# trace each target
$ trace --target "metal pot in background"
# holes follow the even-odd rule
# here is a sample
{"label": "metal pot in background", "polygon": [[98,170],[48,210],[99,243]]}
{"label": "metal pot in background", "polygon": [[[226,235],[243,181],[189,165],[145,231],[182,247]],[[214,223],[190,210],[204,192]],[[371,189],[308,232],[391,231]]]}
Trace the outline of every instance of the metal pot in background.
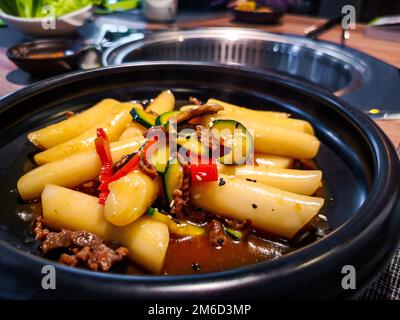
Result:
{"label": "metal pot in background", "polygon": [[142,0],[143,13],[146,18],[151,21],[162,22],[172,22],[176,20],[177,12],[178,0]]}

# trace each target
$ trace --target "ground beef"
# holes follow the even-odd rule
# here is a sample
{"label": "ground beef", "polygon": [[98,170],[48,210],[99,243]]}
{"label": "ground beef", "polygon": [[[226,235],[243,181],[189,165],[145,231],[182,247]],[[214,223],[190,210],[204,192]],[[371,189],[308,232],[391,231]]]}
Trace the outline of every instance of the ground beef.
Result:
{"label": "ground beef", "polygon": [[188,121],[188,120],[208,114],[218,113],[216,112],[223,110],[223,107],[219,105],[210,105],[204,104],[206,105],[200,105],[194,108],[192,108],[182,111],[179,112],[177,116],[177,122],[178,124],[182,122]]}
{"label": "ground beef", "polygon": [[183,193],[181,189],[178,188],[173,191],[173,198],[172,207],[170,213],[176,216],[177,218],[182,219],[184,216],[184,209],[186,205],[186,203],[183,199]]}
{"label": "ground beef", "polygon": [[180,219],[184,218],[186,212],[190,205],[190,168],[188,164],[184,164],[183,167],[183,177],[179,187],[173,191],[173,205],[170,212]]}
{"label": "ground beef", "polygon": [[239,220],[231,218],[225,218],[224,221],[226,225],[234,229],[242,230],[250,227],[252,223],[251,219]]}
{"label": "ground beef", "polygon": [[67,118],[71,118],[75,116],[77,114],[75,112],[71,111],[67,111],[66,114]]}
{"label": "ground beef", "polygon": [[204,224],[210,221],[210,215],[206,212],[205,212],[200,209],[194,209],[196,210],[191,210],[189,214],[189,220],[195,223],[200,224]]}
{"label": "ground beef", "polygon": [[189,103],[193,104],[194,105],[201,105],[200,99],[199,101],[197,98],[193,97],[189,97]]}
{"label": "ground beef", "polygon": [[217,151],[221,142],[214,136],[210,133],[210,131],[203,126],[197,124],[196,128],[196,132],[200,142],[207,148],[213,152],[213,151]]}
{"label": "ground beef", "polygon": [[68,253],[63,253],[60,257],[59,262],[72,266],[81,266],[96,271],[98,270],[107,271],[116,263],[124,259],[128,253],[128,249],[115,244],[108,245],[99,237],[91,233],[84,231],[72,231],[63,229],[59,232],[49,232],[46,236],[44,241],[42,244],[42,251],[45,254],[55,249],[62,248],[68,249]]}
{"label": "ground beef", "polygon": [[46,239],[47,235],[49,234],[49,230],[48,229],[44,227],[44,222],[42,216],[37,216],[35,220],[35,223],[33,231],[36,239],[38,240],[42,240]]}
{"label": "ground beef", "polygon": [[143,153],[141,153],[139,157],[139,168],[147,175],[152,179],[153,179],[158,175],[156,167],[150,162],[148,160],[145,154]]}
{"label": "ground beef", "polygon": [[100,183],[98,180],[93,180],[95,181],[90,181],[83,184],[75,188],[75,190],[76,190],[83,193],[88,194],[93,196],[98,197],[99,193],[99,190],[98,190]]}
{"label": "ground beef", "polygon": [[213,219],[210,224],[209,241],[211,244],[217,247],[220,247],[224,245],[229,240],[224,230],[222,223],[214,219]]}
{"label": "ground beef", "polygon": [[115,172],[121,169],[135,154],[135,153],[131,154],[130,154],[122,156],[120,160],[116,162],[113,166],[113,172]]}
{"label": "ground beef", "polygon": [[76,248],[71,252],[74,254],[62,254],[59,260],[60,262],[74,267],[83,264],[91,270],[98,271],[96,270],[109,271],[113,264],[122,260],[127,256],[128,252],[127,248],[121,247],[115,250],[108,247],[104,244],[102,244],[94,249],[89,247],[85,247],[81,249]]}

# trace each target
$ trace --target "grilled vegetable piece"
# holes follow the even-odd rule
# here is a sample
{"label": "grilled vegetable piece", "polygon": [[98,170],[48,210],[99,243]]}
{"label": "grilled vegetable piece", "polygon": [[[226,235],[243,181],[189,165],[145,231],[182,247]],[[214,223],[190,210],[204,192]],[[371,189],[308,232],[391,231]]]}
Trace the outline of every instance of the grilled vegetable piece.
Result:
{"label": "grilled vegetable piece", "polygon": [[242,231],[236,230],[232,228],[226,227],[225,228],[226,233],[230,236],[235,240],[240,241],[242,240],[244,236]]}
{"label": "grilled vegetable piece", "polygon": [[240,122],[233,120],[217,120],[212,123],[211,129],[211,133],[218,141],[222,140],[224,147],[229,147],[229,152],[220,157],[219,156],[219,161],[224,164],[244,164],[249,157],[253,152],[253,138],[246,128]]}
{"label": "grilled vegetable piece", "polygon": [[188,121],[194,118],[195,118],[210,114],[214,114],[224,109],[223,108],[223,107],[219,105],[214,104],[212,105],[204,104],[206,105],[196,105],[186,106],[185,108],[181,108],[179,112],[178,112],[176,116],[177,120],[177,123],[180,123]]}
{"label": "grilled vegetable piece", "polygon": [[170,204],[173,199],[173,191],[178,188],[182,185],[183,173],[183,169],[181,165],[178,160],[174,158],[169,161],[165,171],[163,175],[163,184],[165,195]]}
{"label": "grilled vegetable piece", "polygon": [[165,223],[168,227],[170,232],[177,235],[182,236],[199,236],[205,234],[205,229],[201,227],[191,224],[187,222],[183,222],[172,218],[172,216],[159,212],[157,208],[150,207],[147,212],[147,215],[158,221]]}
{"label": "grilled vegetable piece", "polygon": [[119,103],[117,100],[111,99],[105,99],[90,108],[72,117],[57,123],[35,131],[28,134],[28,139],[36,146],[41,149],[48,149],[74,138],[102,121],[106,118]]}
{"label": "grilled vegetable piece", "polygon": [[[95,150],[75,154],[57,161],[50,162],[34,169],[24,175],[18,180],[17,187],[20,196],[25,200],[31,200],[39,197],[47,184],[53,184],[65,187],[72,188],[89,181],[95,180],[99,176],[101,165],[100,160]],[[137,151],[144,141],[144,138],[140,139],[133,139],[111,143],[110,148],[114,164],[125,155]]]}
{"label": "grilled vegetable piece", "polygon": [[250,182],[243,179],[233,178],[220,174],[220,180],[215,182],[208,182],[193,184],[191,186],[191,201],[196,207],[201,208],[222,216],[235,218],[240,220],[251,219],[252,225],[272,234],[290,239],[300,230],[309,223],[312,218],[318,213],[324,202],[322,198],[300,195],[288,192],[259,183]]}
{"label": "grilled vegetable piece", "polygon": [[155,273],[161,273],[169,242],[169,231],[167,225],[149,217],[144,216],[132,223],[124,227],[118,227],[113,225],[106,220],[104,214],[104,206],[98,203],[98,198],[80,192],[49,184],[44,190],[42,196],[43,214],[44,222],[50,227],[58,230],[62,228],[73,230],[84,230],[95,234],[106,240],[112,241],[115,240],[128,248],[130,258],[148,270]]}
{"label": "grilled vegetable piece", "polygon": [[176,116],[179,112],[180,111],[170,111],[162,114],[157,117],[155,123],[156,126],[163,126],[167,124],[170,119]]}
{"label": "grilled vegetable piece", "polygon": [[214,181],[218,180],[218,172],[217,165],[214,163],[210,162],[208,163],[190,163],[190,171],[191,179],[192,183],[199,182]]}
{"label": "grilled vegetable piece", "polygon": [[142,125],[146,128],[151,128],[149,127],[155,126],[156,116],[143,110],[139,108],[134,108],[136,107],[132,108],[131,113],[133,119]]}
{"label": "grilled vegetable piece", "polygon": [[163,145],[156,149],[151,157],[150,161],[156,168],[158,173],[164,173],[166,169],[169,159],[170,155],[169,148],[167,145]]}
{"label": "grilled vegetable piece", "polygon": [[166,112],[172,111],[174,109],[175,105],[175,98],[173,94],[170,90],[166,90],[162,92],[149,104],[149,106],[144,110],[147,112],[151,112],[160,115]]}

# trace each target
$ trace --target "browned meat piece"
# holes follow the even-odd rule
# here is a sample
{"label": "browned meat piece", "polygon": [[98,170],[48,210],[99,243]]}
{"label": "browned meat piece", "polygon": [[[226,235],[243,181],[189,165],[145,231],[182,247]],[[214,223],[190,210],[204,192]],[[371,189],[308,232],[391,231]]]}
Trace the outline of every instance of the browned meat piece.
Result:
{"label": "browned meat piece", "polygon": [[122,168],[134,155],[135,154],[127,154],[129,155],[122,156],[120,160],[116,162],[113,166],[113,172],[115,172]]}
{"label": "browned meat piece", "polygon": [[239,220],[231,218],[225,218],[224,220],[225,224],[234,229],[242,230],[250,227],[252,223],[251,219]]}
{"label": "browned meat piece", "polygon": [[199,107],[187,109],[189,110],[180,111],[177,116],[177,122],[178,124],[185,121],[208,114],[218,113],[216,112],[223,110],[223,107],[219,105],[210,105],[204,104],[206,105],[200,105],[198,106]]}
{"label": "browned meat piece", "polygon": [[98,188],[100,184],[98,180],[94,180],[96,181],[90,181],[79,186],[75,188],[77,191],[81,192],[94,196],[98,197],[99,193],[99,192]]}
{"label": "browned meat piece", "polygon": [[226,241],[228,241],[228,238],[221,223],[222,222],[216,221],[218,220],[213,219],[210,224],[209,241],[213,246],[219,247],[223,246]]}
{"label": "browned meat piece", "polygon": [[183,194],[181,190],[179,189],[175,189],[173,192],[173,205],[170,212],[171,214],[176,215],[177,218],[182,219],[184,216],[184,207],[186,206],[186,202],[183,199]]}
{"label": "browned meat piece", "polygon": [[123,247],[118,248],[115,251],[103,244],[93,249],[89,247],[85,247],[79,250],[74,250],[72,255],[66,254],[61,255],[60,260],[61,263],[67,264],[72,266],[76,266],[83,263],[85,265],[91,270],[97,271],[98,270],[107,271],[111,268],[113,264],[122,260],[128,254],[128,250]]}
{"label": "browned meat piece", "polygon": [[67,118],[70,118],[76,115],[76,113],[72,111],[67,111],[66,114]]}
{"label": "browned meat piece", "polygon": [[36,239],[39,240],[44,240],[47,236],[49,234],[49,230],[48,229],[44,227],[44,224],[42,216],[37,216],[35,220],[35,223],[33,231],[34,234]]}
{"label": "browned meat piece", "polygon": [[187,164],[183,166],[183,172],[182,191],[182,197],[186,204],[189,204],[190,200],[190,187],[191,183],[190,168],[189,164]]}
{"label": "browned meat piece", "polygon": [[91,233],[84,231],[73,231],[62,229],[61,232],[50,232],[42,244],[42,249],[45,254],[52,250],[59,248],[67,248],[70,254],[66,253],[61,255],[59,261],[62,263],[72,266],[83,266],[96,271],[98,270],[107,271],[111,268],[113,264],[125,258],[129,252],[125,247],[121,247],[113,243],[115,249],[104,244],[101,238]]}
{"label": "browned meat piece", "polygon": [[150,163],[145,155],[146,154],[141,153],[139,157],[139,168],[147,175],[152,179],[153,179],[158,175],[156,167],[151,163]]}
{"label": "browned meat piece", "polygon": [[207,148],[211,150],[211,151],[215,151],[218,150],[218,146],[219,146],[221,142],[223,145],[222,137],[220,142],[218,139],[210,133],[210,131],[204,127],[200,125],[196,125],[196,132],[200,142]]}
{"label": "browned meat piece", "polygon": [[196,210],[191,210],[189,214],[189,220],[199,224],[203,224],[209,221],[210,219],[210,217],[208,213],[203,211],[201,211],[198,209]]}
{"label": "browned meat piece", "polygon": [[57,248],[67,248],[73,245],[79,247],[83,247],[88,246],[92,248],[98,247],[103,242],[102,239],[91,233],[83,231],[73,231],[62,229],[61,232],[49,232],[45,240],[42,245],[42,249],[45,254],[48,252]]}
{"label": "browned meat piece", "polygon": [[173,192],[173,205],[170,212],[180,219],[184,218],[185,214],[185,210],[189,207],[190,202],[189,198],[190,194],[189,195],[190,187],[190,168],[188,164],[184,164],[183,167],[183,176],[182,181],[179,188],[175,189]]}
{"label": "browned meat piece", "polygon": [[189,102],[194,105],[201,105],[200,99],[199,101],[197,98],[193,97],[189,97]]}

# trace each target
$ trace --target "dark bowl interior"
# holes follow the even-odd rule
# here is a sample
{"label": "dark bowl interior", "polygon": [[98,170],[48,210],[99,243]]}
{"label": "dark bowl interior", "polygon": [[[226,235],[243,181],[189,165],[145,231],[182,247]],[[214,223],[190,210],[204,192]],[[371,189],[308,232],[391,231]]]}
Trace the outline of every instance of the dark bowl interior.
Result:
{"label": "dark bowl interior", "polygon": [[[77,69],[81,60],[87,44],[85,42],[76,40],[50,39],[52,40],[41,40],[23,43],[13,46],[7,50],[7,56],[12,61],[21,69],[35,76],[45,76],[58,74]],[[53,57],[33,58],[32,55],[47,55],[55,53],[64,53],[63,57]]]}
{"label": "dark bowl interior", "polygon": [[[29,157],[35,148],[25,139],[28,132],[64,118],[66,110],[80,111],[103,98],[110,97],[122,100],[153,98],[160,90],[171,89],[179,101],[194,95],[202,100],[212,97],[257,109],[283,110],[312,123],[322,144],[316,160],[323,172],[327,191],[324,212],[335,231],[322,240],[276,260],[222,272],[192,276],[176,276],[166,277],[105,274],[66,267],[55,263],[57,271],[57,295],[80,297],[144,298],[199,297],[248,297],[252,296],[273,297],[348,297],[356,293],[340,288],[342,265],[352,264],[357,268],[358,290],[365,286],[387,262],[396,246],[400,224],[399,203],[400,166],[395,150],[381,130],[359,111],[354,110],[324,91],[274,74],[253,72],[238,67],[183,63],[162,63],[156,62],[113,67],[67,75],[44,81],[15,93],[0,101],[0,201],[2,205],[0,217],[0,275],[7,271],[8,275],[0,284],[0,297],[47,297],[50,293],[40,289],[41,267],[49,262],[32,254],[38,251],[38,244],[32,237],[29,222],[24,222],[16,212],[18,197],[15,183],[29,163]],[[306,284],[310,281],[314,282],[313,288]]]}

